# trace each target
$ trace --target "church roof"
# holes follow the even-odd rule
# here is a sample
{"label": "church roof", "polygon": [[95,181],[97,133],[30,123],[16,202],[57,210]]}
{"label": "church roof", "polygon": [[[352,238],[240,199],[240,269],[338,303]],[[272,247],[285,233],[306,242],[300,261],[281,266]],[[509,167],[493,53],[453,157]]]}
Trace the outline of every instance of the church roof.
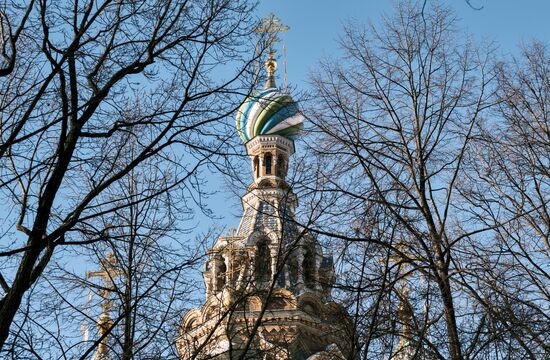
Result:
{"label": "church roof", "polygon": [[282,93],[277,87],[269,87],[247,98],[243,103],[238,110],[236,118],[236,128],[241,138],[245,143],[258,135],[280,135],[292,139],[294,138],[303,125],[304,117],[301,113],[297,104],[289,94]]}
{"label": "church roof", "polygon": [[276,205],[269,201],[264,200],[259,197],[252,196],[250,201],[243,202],[244,210],[240,224],[237,230],[237,236],[247,238],[254,233],[260,233],[264,234],[271,233],[276,233],[287,238],[298,236],[299,232],[298,225],[294,218],[293,211],[285,198]]}

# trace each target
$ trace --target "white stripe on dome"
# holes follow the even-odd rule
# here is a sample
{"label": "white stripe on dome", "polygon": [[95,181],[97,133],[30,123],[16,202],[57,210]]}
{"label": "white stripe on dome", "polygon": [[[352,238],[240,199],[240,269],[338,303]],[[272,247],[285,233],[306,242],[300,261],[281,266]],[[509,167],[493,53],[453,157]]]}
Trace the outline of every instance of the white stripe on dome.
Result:
{"label": "white stripe on dome", "polygon": [[305,118],[301,113],[297,113],[281,122],[268,131],[266,134],[272,134],[285,129],[299,124],[303,122]]}

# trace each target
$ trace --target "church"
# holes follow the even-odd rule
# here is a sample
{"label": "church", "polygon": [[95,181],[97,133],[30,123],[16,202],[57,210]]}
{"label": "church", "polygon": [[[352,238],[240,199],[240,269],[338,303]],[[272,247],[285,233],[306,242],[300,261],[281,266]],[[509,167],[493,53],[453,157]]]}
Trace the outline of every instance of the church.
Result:
{"label": "church", "polygon": [[[344,308],[332,298],[332,290],[335,280],[333,257],[325,255],[317,238],[297,221],[294,214],[299,201],[286,180],[289,164],[295,151],[294,139],[303,127],[304,118],[297,104],[289,94],[276,86],[275,75],[277,64],[273,45],[277,41],[276,32],[289,29],[272,16],[258,29],[268,34],[268,57],[264,64],[267,77],[265,86],[244,100],[236,114],[236,128],[246,148],[250,161],[253,180],[241,200],[243,212],[238,228],[219,238],[208,252],[202,273],[205,291],[205,302],[201,307],[190,310],[183,317],[176,343],[176,350],[182,360],[226,359],[287,360],[333,360],[358,359],[357,334],[352,320]],[[409,341],[410,305],[407,300],[407,290],[404,286],[398,317],[403,320],[402,335],[392,360],[407,360],[413,358],[414,351]],[[101,340],[92,360],[110,360],[108,329],[114,325],[108,311],[114,305],[106,292],[102,306],[103,313],[97,323]],[[103,271],[88,273],[89,277],[97,276],[102,278],[107,288],[111,288],[116,262],[112,254],[102,262]]]}
{"label": "church", "polygon": [[[285,179],[289,163],[295,150],[293,139],[302,127],[304,118],[291,96],[278,88],[275,81],[276,62],[273,41],[269,44],[268,60],[264,63],[268,79],[264,88],[246,99],[237,112],[236,128],[244,143],[251,162],[253,180],[242,199],[243,213],[237,230],[219,238],[209,252],[203,273],[207,299],[202,307],[189,311],[183,318],[176,348],[182,359],[253,359],[278,360],[349,359],[353,352],[354,331],[351,319],[340,305],[332,300],[331,289],[335,279],[333,257],[325,256],[317,239],[296,221],[294,215],[297,204],[296,196]],[[276,30],[278,20],[271,17],[269,29]]]}

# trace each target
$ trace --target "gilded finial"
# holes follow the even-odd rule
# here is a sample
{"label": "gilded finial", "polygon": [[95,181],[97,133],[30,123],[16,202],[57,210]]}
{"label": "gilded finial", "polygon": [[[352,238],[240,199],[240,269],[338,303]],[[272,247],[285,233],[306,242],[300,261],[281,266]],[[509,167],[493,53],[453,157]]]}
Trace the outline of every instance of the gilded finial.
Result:
{"label": "gilded finial", "polygon": [[276,50],[273,45],[281,40],[277,35],[282,32],[289,30],[289,27],[281,24],[280,19],[276,18],[273,13],[266,18],[261,20],[260,25],[255,27],[254,31],[265,36],[265,45],[268,50],[268,58],[265,63],[265,65],[267,76],[267,80],[265,88],[276,88],[275,77],[275,72],[277,68],[277,62],[275,58]]}
{"label": "gilded finial", "polygon": [[265,63],[265,66],[267,74],[267,81],[265,86],[266,90],[268,88],[274,88],[276,87],[275,78],[275,72],[277,68],[277,62],[274,56],[274,51],[269,53],[269,56]]}

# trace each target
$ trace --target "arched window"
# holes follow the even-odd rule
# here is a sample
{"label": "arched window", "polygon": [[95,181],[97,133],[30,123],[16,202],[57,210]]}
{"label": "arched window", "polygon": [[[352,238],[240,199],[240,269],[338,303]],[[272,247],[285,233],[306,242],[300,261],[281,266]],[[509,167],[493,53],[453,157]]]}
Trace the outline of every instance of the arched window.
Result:
{"label": "arched window", "polygon": [[319,311],[317,310],[315,305],[310,301],[304,301],[302,305],[301,304],[301,309],[306,313],[311,315],[315,315],[319,313]]}
{"label": "arched window", "polygon": [[271,280],[271,255],[267,240],[263,239],[257,243],[256,247],[257,247],[255,267],[255,277],[258,282],[263,282]]}
{"label": "arched window", "polygon": [[195,318],[191,318],[193,319],[189,320],[185,327],[186,331],[190,331],[191,330],[195,327],[196,327],[197,323],[197,319]]}
{"label": "arched window", "polygon": [[305,250],[304,258],[302,264],[302,269],[305,283],[306,287],[311,289],[315,288],[315,253],[311,246],[307,246]]}
{"label": "arched window", "polygon": [[288,261],[288,269],[290,285],[293,286],[297,285],[298,280],[298,276],[299,270],[298,261],[293,257],[291,257]]}
{"label": "arched window", "polygon": [[259,171],[260,173],[259,158],[258,156],[255,156],[253,162],[254,170],[256,179],[257,178],[260,176]]}
{"label": "arched window", "polygon": [[267,303],[266,308],[269,310],[291,309],[292,307],[289,300],[282,296],[272,296],[271,298],[267,299]]}
{"label": "arched window", "polygon": [[272,157],[271,153],[267,153],[264,157],[265,173],[267,175],[271,175],[272,173]]}
{"label": "arched window", "polygon": [[224,286],[225,286],[226,281],[226,277],[227,267],[223,258],[219,256],[216,260],[216,291],[222,291]]}
{"label": "arched window", "polygon": [[260,299],[258,297],[254,296],[253,297],[249,297],[247,300],[246,307],[248,311],[260,311],[262,307],[262,303]]}

